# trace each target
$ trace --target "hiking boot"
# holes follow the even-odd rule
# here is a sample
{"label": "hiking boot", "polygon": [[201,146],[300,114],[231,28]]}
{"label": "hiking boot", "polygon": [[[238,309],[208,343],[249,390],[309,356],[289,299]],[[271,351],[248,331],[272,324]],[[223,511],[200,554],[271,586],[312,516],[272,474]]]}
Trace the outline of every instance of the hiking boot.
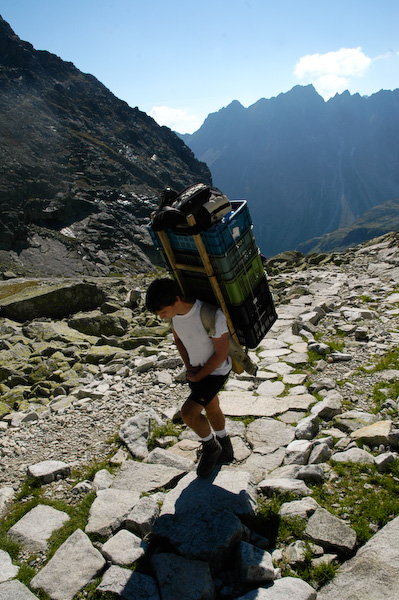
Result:
{"label": "hiking boot", "polygon": [[214,438],[207,442],[202,442],[202,454],[199,463],[197,467],[197,473],[198,477],[207,477],[212,471],[216,465],[219,457],[222,451],[220,443]]}
{"label": "hiking boot", "polygon": [[218,437],[216,438],[220,445],[221,445],[222,451],[218,459],[217,464],[224,464],[231,463],[234,459],[234,455],[232,446],[231,441],[229,435],[222,437]]}

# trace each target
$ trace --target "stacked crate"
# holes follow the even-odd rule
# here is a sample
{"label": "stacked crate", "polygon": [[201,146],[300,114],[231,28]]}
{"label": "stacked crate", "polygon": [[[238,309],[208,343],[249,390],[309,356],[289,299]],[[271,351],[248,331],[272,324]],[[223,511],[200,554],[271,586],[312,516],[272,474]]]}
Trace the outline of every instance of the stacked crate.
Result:
{"label": "stacked crate", "polygon": [[[218,223],[200,234],[201,239],[227,309],[240,344],[249,348],[256,347],[272,326],[277,316],[260,255],[253,233],[252,223],[247,202],[243,201],[232,201],[232,211]],[[165,237],[152,230],[149,224],[148,229],[154,244],[161,253],[167,268],[175,275],[177,270],[179,282],[185,295],[220,305],[209,276],[209,271],[205,272],[203,257],[199,252],[197,236],[168,230],[164,232],[167,237],[168,252],[165,252]]]}

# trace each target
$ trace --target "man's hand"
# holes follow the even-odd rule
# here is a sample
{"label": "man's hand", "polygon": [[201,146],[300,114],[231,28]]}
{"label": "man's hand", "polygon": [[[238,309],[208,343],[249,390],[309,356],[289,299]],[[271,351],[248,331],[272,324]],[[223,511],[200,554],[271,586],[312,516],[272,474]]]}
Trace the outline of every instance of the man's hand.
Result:
{"label": "man's hand", "polygon": [[186,379],[189,381],[193,382],[197,382],[201,379],[198,376],[198,372],[200,369],[200,367],[190,367],[186,372]]}

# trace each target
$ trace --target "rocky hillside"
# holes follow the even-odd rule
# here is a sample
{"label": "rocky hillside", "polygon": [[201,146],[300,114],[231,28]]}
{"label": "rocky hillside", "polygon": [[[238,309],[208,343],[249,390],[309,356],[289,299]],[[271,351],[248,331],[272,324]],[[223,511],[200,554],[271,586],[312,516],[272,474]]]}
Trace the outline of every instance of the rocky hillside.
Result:
{"label": "rocky hillside", "polygon": [[300,600],[344,600],[399,597],[399,419],[398,415],[399,331],[399,246],[397,236],[390,234],[344,252],[308,257],[292,252],[277,257],[267,265],[280,319],[251,355],[258,364],[257,377],[232,375],[220,395],[235,453],[235,463],[217,469],[208,480],[197,480],[194,473],[198,440],[179,420],[178,408],[188,393],[181,377],[181,364],[166,326],[144,312],[138,290],[145,290],[151,276],[93,278],[57,282],[18,278],[0,282],[0,363],[1,415],[0,426],[0,598],[103,599],[108,597],[201,600],[274,600],[294,597]]}
{"label": "rocky hillside", "polygon": [[382,203],[368,210],[354,223],[350,227],[341,228],[323,236],[309,240],[303,243],[298,245],[297,249],[305,254],[325,252],[330,252],[335,250],[341,251],[392,231],[399,231],[399,199]]}
{"label": "rocky hillside", "polygon": [[19,39],[0,16],[0,265],[24,273],[67,275],[75,273],[100,274],[148,269],[153,252],[152,245],[143,227],[157,202],[158,195],[166,185],[180,189],[196,181],[210,182],[210,173],[205,164],[198,162],[180,139],[166,127],[160,127],[146,114],[118,99],[93,76],[81,72],[72,65],[45,51],[37,51],[28,43]]}
{"label": "rocky hillside", "polygon": [[[193,134],[181,136],[198,158],[206,162],[211,170],[214,183],[232,198],[247,198],[254,219],[256,236],[263,253],[269,257],[286,250],[299,249],[299,244],[344,227],[349,227],[371,208],[399,197],[399,172],[396,166],[399,154],[399,140],[395,132],[399,126],[399,90],[378,92],[369,97],[362,97],[345,92],[325,102],[312,86],[296,86],[290,91],[270,99],[262,99],[245,109],[237,100],[215,114],[209,115],[199,130]],[[372,221],[363,229],[372,230]],[[370,231],[368,240],[378,234]]]}

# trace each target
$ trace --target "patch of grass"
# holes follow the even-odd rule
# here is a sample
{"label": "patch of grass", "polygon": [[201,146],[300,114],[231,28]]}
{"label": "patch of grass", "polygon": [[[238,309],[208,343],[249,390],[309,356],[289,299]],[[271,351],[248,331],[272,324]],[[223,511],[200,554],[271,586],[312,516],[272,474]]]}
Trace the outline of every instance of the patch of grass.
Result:
{"label": "patch of grass", "polygon": [[62,502],[55,503],[51,503],[52,506],[67,513],[71,518],[60,528],[54,532],[50,538],[48,545],[49,549],[47,556],[48,560],[53,556],[56,551],[68,538],[76,529],[80,529],[84,530],[87,523],[90,508],[96,496],[96,492],[92,491],[85,495],[79,504],[75,506],[69,506]]}
{"label": "patch of grass", "polygon": [[379,473],[374,465],[355,465],[347,463],[333,463],[333,467],[338,477],[332,481],[326,482],[322,485],[311,485],[313,492],[313,498],[322,506],[332,513],[348,522],[357,534],[359,544],[362,545],[370,539],[375,532],[399,514],[399,464],[395,461],[389,473]]}
{"label": "patch of grass", "polygon": [[310,576],[308,583],[312,584],[314,582],[316,589],[321,588],[334,578],[339,565],[334,564],[330,563],[322,563],[312,568],[309,574]]}
{"label": "patch of grass", "polygon": [[375,404],[375,412],[379,412],[381,410],[384,403],[388,398],[394,399],[398,398],[399,394],[399,381],[397,380],[390,382],[379,382],[373,387],[372,397]]}
{"label": "patch of grass", "polygon": [[344,350],[345,346],[345,345],[344,341],[338,340],[332,340],[328,342],[328,344],[332,351],[342,352]]}
{"label": "patch of grass", "polygon": [[20,292],[29,287],[37,287],[39,284],[39,282],[31,281],[27,281],[23,282],[19,282],[0,285],[0,300],[16,294]]}
{"label": "patch of grass", "polygon": [[395,349],[389,351],[381,358],[374,364],[374,369],[370,370],[367,370],[367,373],[377,372],[389,369],[399,369],[399,349]]}
{"label": "patch of grass", "polygon": [[157,445],[157,438],[160,438],[169,436],[173,436],[178,437],[182,431],[181,427],[177,424],[171,421],[167,421],[165,425],[161,426],[157,426],[152,429],[149,438],[147,442],[147,446],[150,451],[154,449]]}

